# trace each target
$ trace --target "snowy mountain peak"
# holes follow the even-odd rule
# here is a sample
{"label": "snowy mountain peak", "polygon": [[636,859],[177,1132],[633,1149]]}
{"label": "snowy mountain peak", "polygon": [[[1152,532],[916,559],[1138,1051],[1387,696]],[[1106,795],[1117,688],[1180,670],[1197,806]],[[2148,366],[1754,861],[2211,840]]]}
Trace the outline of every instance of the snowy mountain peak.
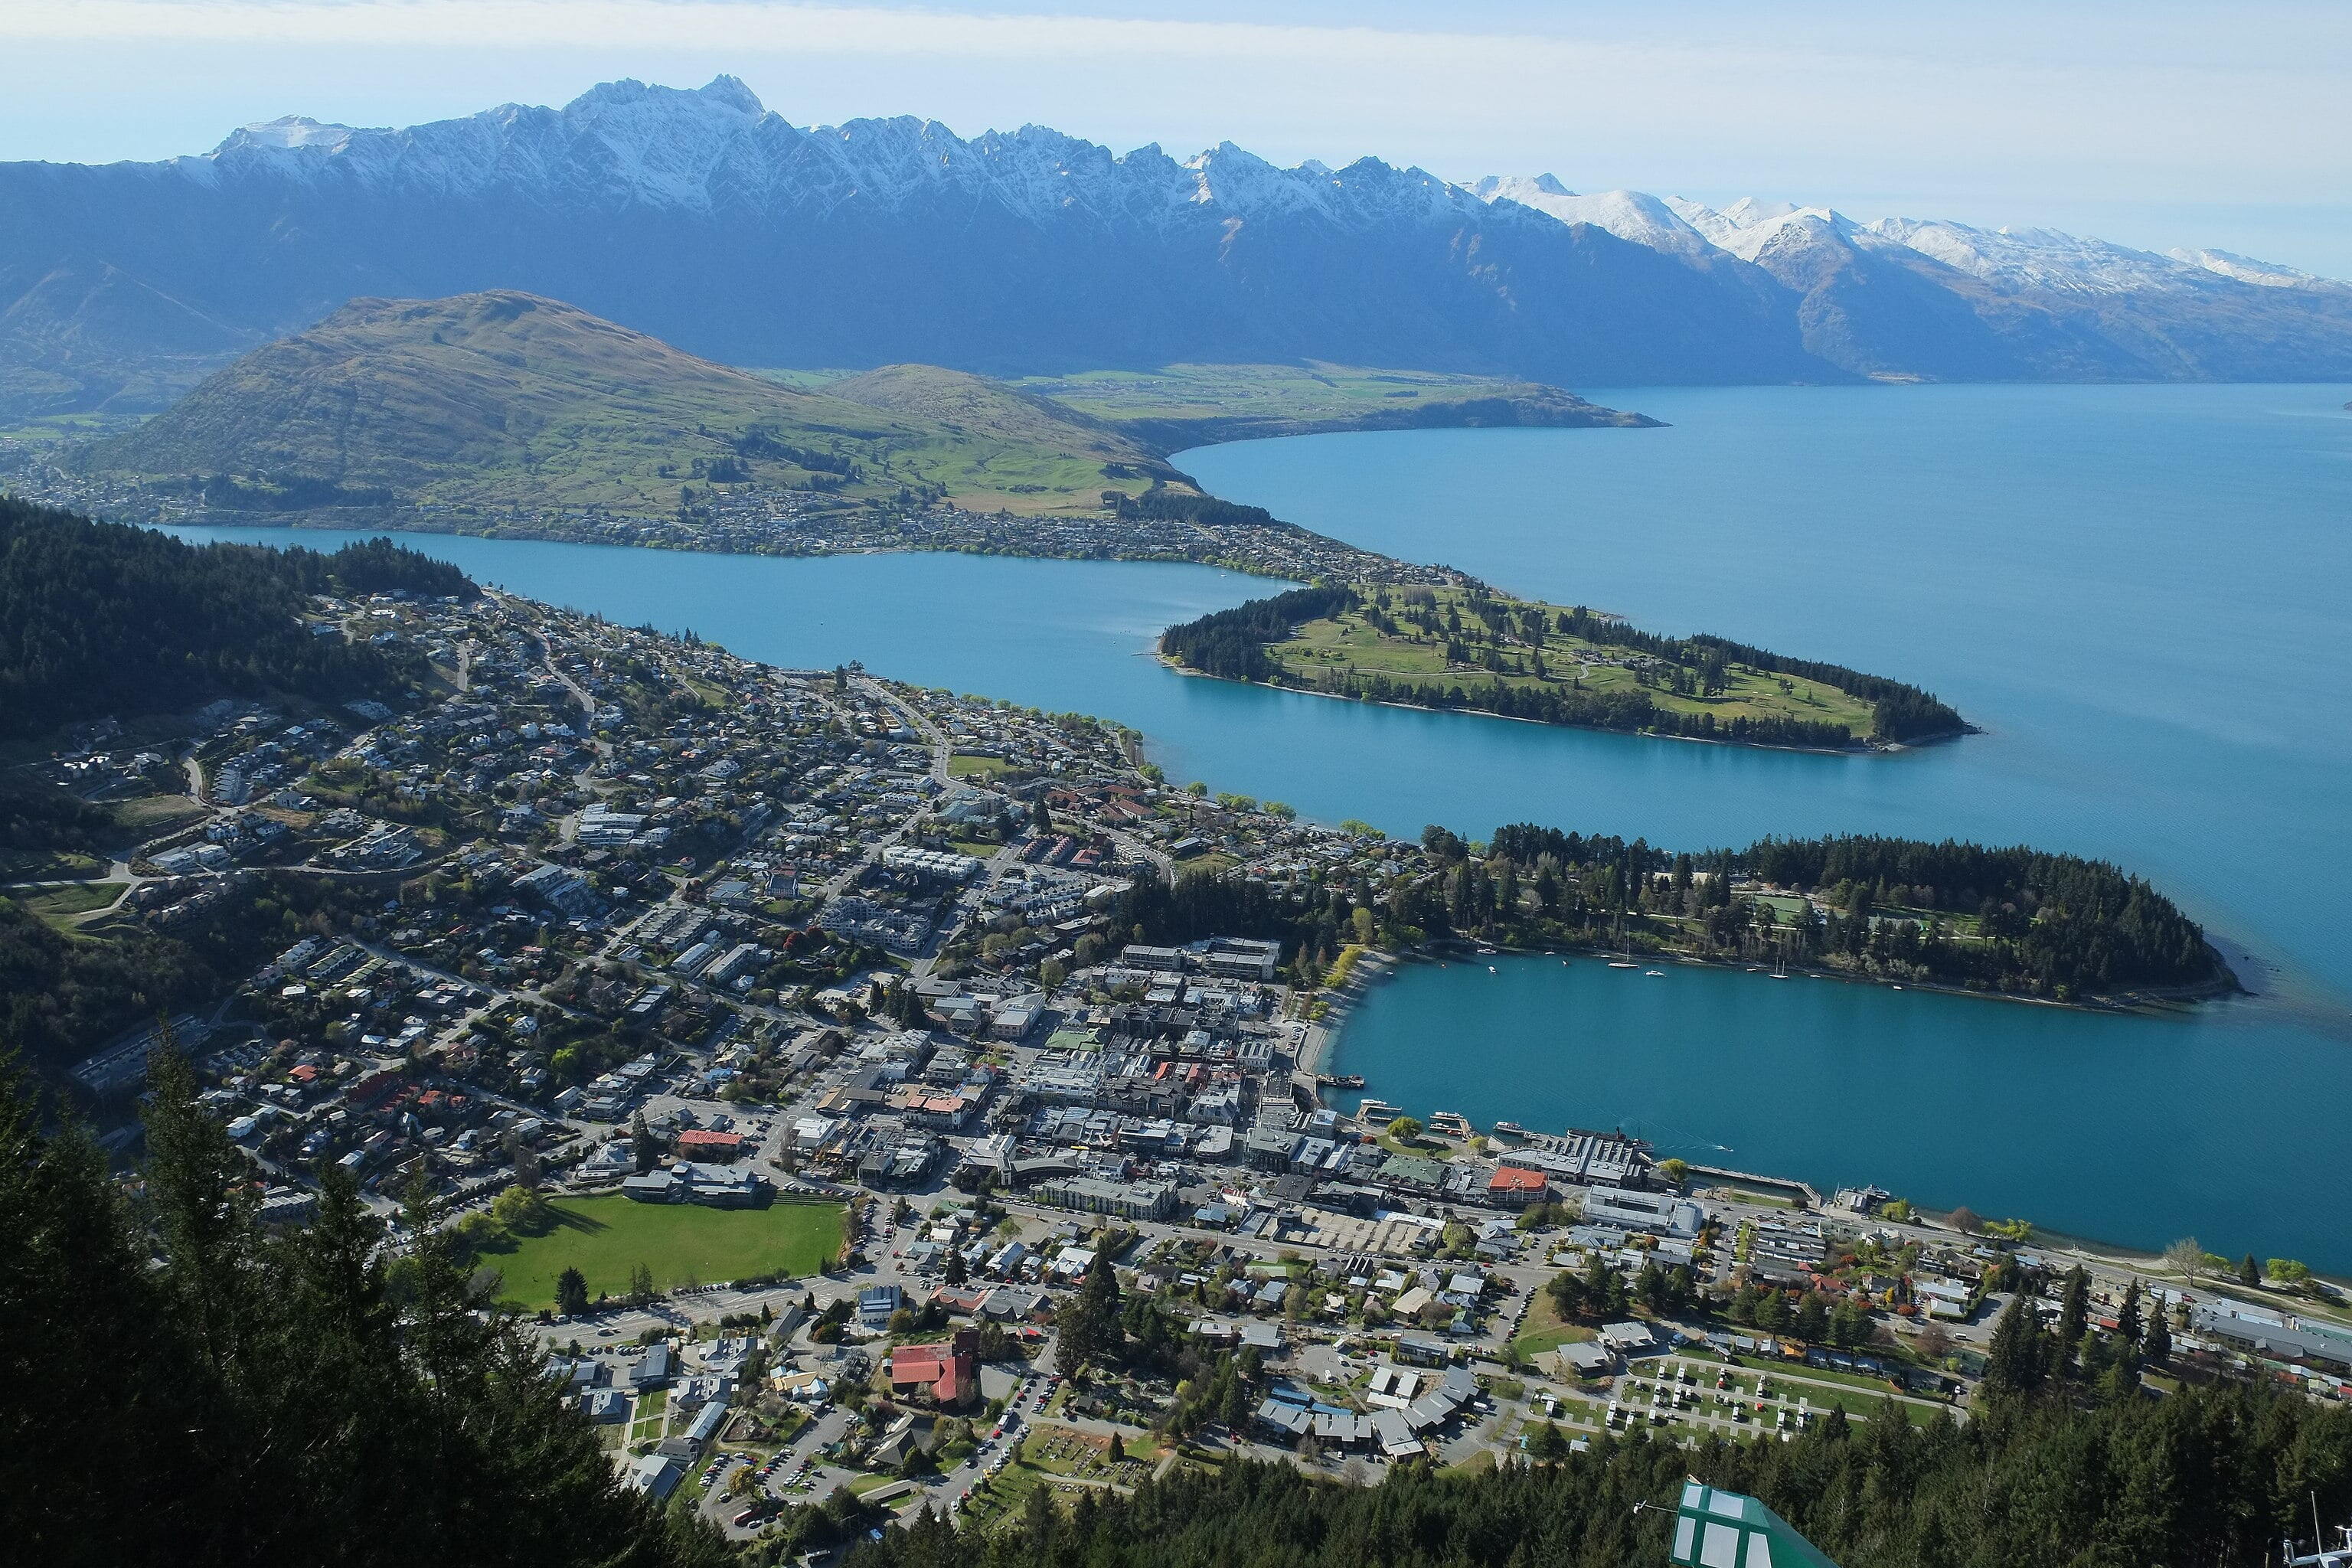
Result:
{"label": "snowy mountain peak", "polygon": [[1858,226],[1832,209],[1744,197],[1719,210],[1677,197],[1667,197],[1660,204],[1715,247],[1747,261],[1756,261],[1769,247],[1780,249],[1828,240],[1852,240]]}
{"label": "snowy mountain peak", "polygon": [[565,106],[564,115],[591,115],[599,111],[648,106],[680,113],[719,111],[738,120],[757,121],[766,113],[763,104],[746,84],[731,75],[720,74],[700,89],[689,89],[646,84],[628,78],[594,85]]}
{"label": "snowy mountain peak", "polygon": [[2165,253],[2170,258],[2243,283],[2270,288],[2296,288],[2325,282],[2310,273],[2214,248],[2175,248]]}
{"label": "snowy mountain peak", "polygon": [[1681,215],[1654,195],[1623,190],[1578,195],[1549,174],[1528,178],[1487,176],[1468,188],[1486,202],[1508,200],[1571,224],[1586,224],[1602,229],[1622,239],[1692,261],[1699,260],[1716,247]]}
{"label": "snowy mountain peak", "polygon": [[1805,210],[1787,201],[1763,201],[1751,197],[1743,197],[1722,209],[1720,216],[1735,227],[1744,228],[1796,216]]}
{"label": "snowy mountain peak", "polygon": [[328,153],[340,152],[356,132],[352,127],[331,123],[324,123],[306,116],[289,115],[270,121],[249,124],[232,132],[212,153],[215,158],[233,149],[283,150],[313,149]]}

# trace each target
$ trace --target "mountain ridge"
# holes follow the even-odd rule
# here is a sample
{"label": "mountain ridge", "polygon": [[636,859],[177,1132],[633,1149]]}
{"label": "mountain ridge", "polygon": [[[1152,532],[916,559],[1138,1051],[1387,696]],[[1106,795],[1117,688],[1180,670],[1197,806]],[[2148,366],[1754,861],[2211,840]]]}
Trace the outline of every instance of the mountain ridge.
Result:
{"label": "mountain ridge", "polygon": [[1124,153],[1038,125],[966,138],[915,116],[803,129],[767,110],[741,82],[724,76],[698,89],[606,82],[560,109],[514,105],[401,130],[348,128],[293,118],[237,129],[210,153],[147,164],[0,164],[0,411],[152,410],[243,349],[310,325],[355,296],[429,299],[503,288],[559,299],[709,359],[738,364],[874,367],[916,362],[1003,377],[1197,363],[1373,364],[1564,385],[1847,381],[1873,376],[2026,379],[2237,379],[2352,376],[2352,289],[2216,252],[2206,262],[1918,219],[1856,225],[1823,209],[1702,209],[1634,193],[1578,198],[1557,180],[1459,184],[1373,158],[1281,168],[1227,142],[1184,160],[1150,145]]}

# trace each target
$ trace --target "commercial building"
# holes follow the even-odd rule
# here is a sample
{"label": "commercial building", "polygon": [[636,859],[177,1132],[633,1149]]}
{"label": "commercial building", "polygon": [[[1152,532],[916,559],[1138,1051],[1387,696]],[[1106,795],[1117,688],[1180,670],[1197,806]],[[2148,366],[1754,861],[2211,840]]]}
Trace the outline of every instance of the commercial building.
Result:
{"label": "commercial building", "polygon": [[1041,1183],[1031,1191],[1035,1201],[1086,1212],[1139,1220],[1161,1220],[1175,1212],[1177,1188],[1170,1182],[1111,1182],[1080,1175]]}
{"label": "commercial building", "polygon": [[1608,1186],[1594,1186],[1582,1194],[1583,1223],[1592,1226],[1685,1240],[1696,1238],[1706,1225],[1706,1210],[1695,1201],[1670,1194],[1654,1194]]}

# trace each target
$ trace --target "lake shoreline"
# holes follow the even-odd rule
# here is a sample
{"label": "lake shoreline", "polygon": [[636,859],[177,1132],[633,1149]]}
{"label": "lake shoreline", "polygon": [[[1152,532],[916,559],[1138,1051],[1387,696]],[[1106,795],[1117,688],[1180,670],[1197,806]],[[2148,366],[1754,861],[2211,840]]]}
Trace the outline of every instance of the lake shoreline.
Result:
{"label": "lake shoreline", "polygon": [[1445,707],[1356,696],[1266,681],[1236,679],[1184,666],[1162,651],[1143,650],[1163,668],[1183,677],[1400,710],[1436,714],[1459,714],[1546,729],[1625,736],[1629,738],[1831,757],[1849,757],[1896,753],[1948,742],[1983,731],[1977,725],[1900,742],[1861,741],[1841,748],[1792,745],[1706,736],[1683,735],[1646,730],[1624,730],[1521,717],[1473,707]]}
{"label": "lake shoreline", "polygon": [[[2242,984],[2225,954],[2208,942],[2221,973],[2212,980],[2189,986],[2141,989],[2116,995],[2067,1000],[1999,990],[1976,989],[1937,981],[1889,979],[1836,970],[1808,967],[1789,969],[1786,978],[1832,981],[1892,991],[1915,992],[2103,1016],[2158,1019],[2178,1016],[2184,1008],[2232,996],[2256,995]],[[1364,981],[1352,984],[1339,1022],[1344,1023],[1372,982],[1391,978],[1397,967],[1409,963],[1449,964],[1483,956],[1609,958],[1616,950],[1587,943],[1568,942],[1533,946],[1473,942],[1448,937],[1381,956],[1387,962]],[[1665,951],[1651,951],[1635,963],[1664,963],[1729,973],[1759,973],[1759,967],[1745,962]],[[1323,1054],[1336,1049],[1339,1027],[1330,1027]],[[1320,1070],[1301,1059],[1301,1070]]]}

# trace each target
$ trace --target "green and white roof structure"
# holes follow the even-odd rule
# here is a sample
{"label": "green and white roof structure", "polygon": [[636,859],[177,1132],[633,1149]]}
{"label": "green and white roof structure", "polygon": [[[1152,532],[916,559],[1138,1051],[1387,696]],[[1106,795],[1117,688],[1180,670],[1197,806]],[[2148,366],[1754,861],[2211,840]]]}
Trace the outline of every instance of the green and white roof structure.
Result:
{"label": "green and white roof structure", "polygon": [[1837,1568],[1833,1562],[1757,1499],[1692,1481],[1685,1482],[1675,1521],[1670,1561],[1685,1568]]}

